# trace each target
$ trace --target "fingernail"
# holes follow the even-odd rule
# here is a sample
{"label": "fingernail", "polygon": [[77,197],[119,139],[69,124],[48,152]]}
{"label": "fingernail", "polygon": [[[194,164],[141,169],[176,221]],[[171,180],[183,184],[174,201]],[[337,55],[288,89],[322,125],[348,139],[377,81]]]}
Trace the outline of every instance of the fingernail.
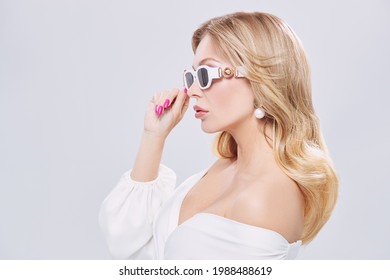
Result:
{"label": "fingernail", "polygon": [[157,109],[158,112],[156,113],[160,116],[162,114],[163,110],[163,106],[158,106],[158,111]]}
{"label": "fingernail", "polygon": [[164,108],[167,109],[168,108],[170,104],[170,100],[168,99],[166,99],[164,103]]}
{"label": "fingernail", "polygon": [[156,105],[155,108],[155,112],[158,116],[159,112],[158,114],[158,109],[159,105]]}
{"label": "fingernail", "polygon": [[184,93],[187,94],[187,88],[184,88]]}

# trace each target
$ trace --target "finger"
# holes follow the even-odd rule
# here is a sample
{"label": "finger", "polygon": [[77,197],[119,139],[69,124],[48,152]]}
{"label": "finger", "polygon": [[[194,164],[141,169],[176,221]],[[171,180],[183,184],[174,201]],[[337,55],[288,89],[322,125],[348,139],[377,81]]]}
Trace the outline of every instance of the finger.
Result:
{"label": "finger", "polygon": [[168,95],[167,94],[167,91],[160,91],[154,94],[156,95],[153,96],[151,101],[156,105],[161,105],[161,103],[164,98],[164,96]]}
{"label": "finger", "polygon": [[162,100],[162,104],[161,105],[165,108],[163,109],[167,109],[172,106],[180,91],[179,89],[175,88],[167,92],[164,96]]}
{"label": "finger", "polygon": [[155,105],[155,102],[151,99],[149,103],[148,104],[147,111],[150,112],[154,112],[155,115],[159,116],[159,110],[162,110],[160,109],[159,109],[159,105]]}
{"label": "finger", "polygon": [[184,91],[184,89],[180,90],[176,98],[175,103],[172,108],[172,111],[173,109],[175,113],[181,115],[187,110],[189,101],[189,97]]}
{"label": "finger", "polygon": [[157,116],[161,116],[166,108],[168,108],[168,107],[170,103],[169,99],[167,98],[169,95],[169,91],[159,91],[161,92],[157,92],[152,98],[150,104],[149,110],[152,110],[152,108]]}
{"label": "finger", "polygon": [[184,114],[187,110],[189,106],[190,101],[190,97],[186,94],[186,96],[181,112],[182,115],[184,115]]}
{"label": "finger", "polygon": [[173,89],[168,91],[164,91],[156,93],[151,100],[151,103],[155,104],[154,105],[155,111],[158,116],[160,116],[166,110],[173,104],[177,96],[180,91],[176,88]]}

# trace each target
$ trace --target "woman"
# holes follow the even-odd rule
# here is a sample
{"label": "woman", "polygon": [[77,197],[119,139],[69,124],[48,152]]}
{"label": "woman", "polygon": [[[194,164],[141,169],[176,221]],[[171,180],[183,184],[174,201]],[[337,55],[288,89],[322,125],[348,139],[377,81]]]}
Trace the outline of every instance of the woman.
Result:
{"label": "woman", "polygon": [[[312,103],[309,66],[301,43],[290,27],[280,19],[270,14],[241,12],[211,19],[193,33],[192,43],[194,54],[193,70],[184,72],[185,89],[181,90],[175,89],[156,94],[150,101],[145,118],[143,135],[139,151],[132,170],[124,174],[116,187],[103,203],[100,214],[100,223],[114,258],[156,259],[295,259],[301,245],[312,240],[330,217],[336,201],[338,182],[322,137]],[[188,107],[190,97],[195,99],[195,117],[200,119],[203,131],[210,133],[219,132],[216,143],[219,159],[209,168],[189,178],[176,189],[174,172],[160,163],[165,140],[171,131],[182,118]]]}

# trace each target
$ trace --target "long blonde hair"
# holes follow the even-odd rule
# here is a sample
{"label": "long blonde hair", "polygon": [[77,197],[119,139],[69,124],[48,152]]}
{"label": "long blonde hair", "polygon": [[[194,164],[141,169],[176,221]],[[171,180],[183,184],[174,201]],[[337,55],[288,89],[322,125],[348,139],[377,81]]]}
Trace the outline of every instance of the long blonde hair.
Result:
{"label": "long blonde hair", "polygon": [[[240,12],[211,19],[200,26],[193,34],[192,45],[194,53],[205,35],[209,35],[222,53],[234,66],[243,65],[246,71],[246,77],[250,82],[254,94],[255,106],[263,108],[266,112],[267,124],[273,124],[273,135],[271,139],[275,160],[283,171],[299,185],[305,199],[304,228],[302,239],[304,243],[311,241],[328,220],[335,205],[338,192],[338,180],[321,133],[318,119],[313,108],[311,92],[310,69],[303,47],[299,39],[288,25],[276,16],[270,14],[257,12],[250,13]],[[219,134],[217,138],[217,150],[220,157],[233,159],[237,158],[237,144],[232,136],[226,131]]]}

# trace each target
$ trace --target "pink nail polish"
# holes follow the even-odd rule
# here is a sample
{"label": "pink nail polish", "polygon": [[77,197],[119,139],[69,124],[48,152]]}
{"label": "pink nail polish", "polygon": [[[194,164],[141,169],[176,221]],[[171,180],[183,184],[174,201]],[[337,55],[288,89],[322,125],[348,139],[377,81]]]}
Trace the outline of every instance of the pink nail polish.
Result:
{"label": "pink nail polish", "polygon": [[163,106],[158,106],[158,110],[157,114],[160,116],[163,112]]}
{"label": "pink nail polish", "polygon": [[160,106],[156,105],[155,108],[155,112],[158,116],[159,115],[158,111],[158,107]]}
{"label": "pink nail polish", "polygon": [[167,109],[168,108],[170,104],[170,100],[168,99],[166,99],[164,103],[164,108]]}
{"label": "pink nail polish", "polygon": [[187,94],[187,88],[184,88],[184,93]]}

